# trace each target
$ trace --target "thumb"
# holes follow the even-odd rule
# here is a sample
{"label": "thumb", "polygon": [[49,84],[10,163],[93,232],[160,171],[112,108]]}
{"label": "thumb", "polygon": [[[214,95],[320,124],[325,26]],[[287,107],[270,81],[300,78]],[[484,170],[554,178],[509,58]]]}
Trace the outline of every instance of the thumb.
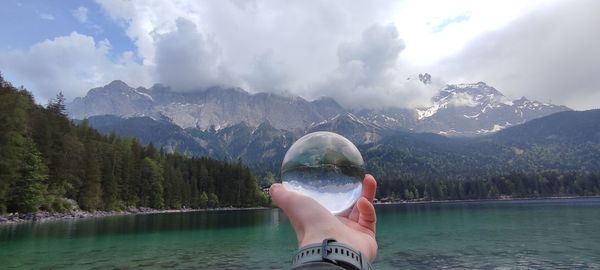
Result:
{"label": "thumb", "polygon": [[376,229],[376,215],[374,207],[372,203],[368,201],[365,197],[361,197],[357,203],[357,207],[359,212],[358,224],[366,228],[375,233]]}

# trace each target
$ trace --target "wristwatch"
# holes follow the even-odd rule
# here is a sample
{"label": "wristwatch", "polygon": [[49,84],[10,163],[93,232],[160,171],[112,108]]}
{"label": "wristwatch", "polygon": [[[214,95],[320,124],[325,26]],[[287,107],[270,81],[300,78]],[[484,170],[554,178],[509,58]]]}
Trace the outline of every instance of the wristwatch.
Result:
{"label": "wristwatch", "polygon": [[321,243],[308,245],[300,249],[292,259],[292,268],[306,263],[317,262],[328,262],[342,267],[346,269],[365,270],[371,270],[373,269],[367,258],[363,256],[361,252],[355,250],[349,246],[338,242],[333,239],[326,239]]}

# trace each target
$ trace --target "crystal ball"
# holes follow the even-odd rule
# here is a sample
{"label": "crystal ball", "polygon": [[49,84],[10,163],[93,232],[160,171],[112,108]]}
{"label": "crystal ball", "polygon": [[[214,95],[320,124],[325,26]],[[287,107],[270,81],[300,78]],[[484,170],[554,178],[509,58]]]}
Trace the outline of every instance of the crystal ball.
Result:
{"label": "crystal ball", "polygon": [[347,213],[360,197],[362,189],[362,182],[365,176],[364,161],[357,147],[346,138],[336,133],[320,131],[308,134],[297,140],[289,149],[284,158],[281,169],[282,184],[285,188],[313,198],[332,213],[336,215]]}

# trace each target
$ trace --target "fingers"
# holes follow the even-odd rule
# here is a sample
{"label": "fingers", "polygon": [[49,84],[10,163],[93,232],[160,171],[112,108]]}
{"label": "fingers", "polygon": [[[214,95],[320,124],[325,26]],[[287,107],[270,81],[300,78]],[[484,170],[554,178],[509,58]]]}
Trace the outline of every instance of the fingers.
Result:
{"label": "fingers", "polygon": [[366,198],[369,202],[373,202],[376,192],[376,188],[377,184],[376,181],[372,175],[366,173],[363,183],[362,193],[361,196]]}
{"label": "fingers", "polygon": [[376,226],[376,213],[373,204],[364,197],[359,199],[357,203],[357,207],[359,214],[358,220],[358,224],[374,232],[375,234]]}
{"label": "fingers", "polygon": [[[376,181],[372,175],[368,174],[366,174],[362,184],[362,188],[361,197],[362,197],[366,198],[369,202],[373,202],[376,192],[376,188],[377,184]],[[359,212],[357,207],[355,206],[347,217],[352,220],[357,221],[358,219]]]}

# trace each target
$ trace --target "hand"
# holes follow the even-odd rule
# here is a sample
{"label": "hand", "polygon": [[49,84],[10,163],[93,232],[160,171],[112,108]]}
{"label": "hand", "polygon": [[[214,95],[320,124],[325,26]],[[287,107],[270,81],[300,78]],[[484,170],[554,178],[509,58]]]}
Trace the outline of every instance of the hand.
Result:
{"label": "hand", "polygon": [[310,244],[319,243],[328,238],[332,238],[341,243],[346,244],[358,250],[372,262],[376,256],[378,247],[375,236],[376,226],[376,214],[372,202],[375,195],[376,187],[376,182],[372,175],[366,175],[363,183],[363,187],[361,196],[351,211],[346,216],[335,216],[313,199],[295,192],[286,190],[281,184],[273,184],[269,189],[273,202],[284,211],[290,220],[293,227],[296,233],[298,244],[300,248]]}

